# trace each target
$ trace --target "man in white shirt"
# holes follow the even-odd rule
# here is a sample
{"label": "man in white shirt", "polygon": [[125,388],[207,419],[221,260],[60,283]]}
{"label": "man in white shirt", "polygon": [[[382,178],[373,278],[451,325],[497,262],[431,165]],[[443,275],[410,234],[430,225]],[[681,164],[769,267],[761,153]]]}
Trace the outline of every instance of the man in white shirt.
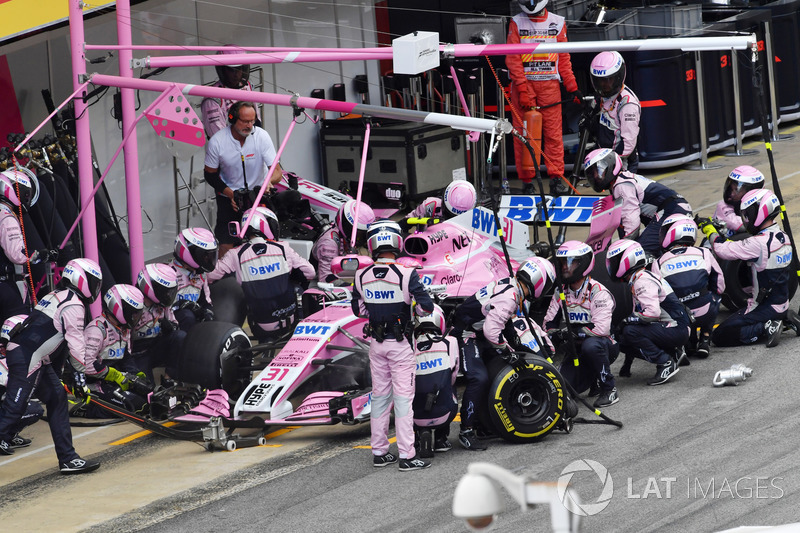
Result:
{"label": "man in white shirt", "polygon": [[274,164],[278,165],[271,179],[270,187],[282,179],[283,172],[276,160],[276,150],[268,133],[263,129],[254,125],[256,120],[256,109],[252,102],[238,102],[229,109],[228,120],[230,127],[221,129],[211,137],[207,144],[205,162],[205,180],[213,187],[217,194],[217,218],[214,233],[219,242],[219,254],[220,258],[235,245],[235,238],[229,234],[228,223],[240,219],[242,212],[251,207],[252,200],[265,179],[268,169]]}

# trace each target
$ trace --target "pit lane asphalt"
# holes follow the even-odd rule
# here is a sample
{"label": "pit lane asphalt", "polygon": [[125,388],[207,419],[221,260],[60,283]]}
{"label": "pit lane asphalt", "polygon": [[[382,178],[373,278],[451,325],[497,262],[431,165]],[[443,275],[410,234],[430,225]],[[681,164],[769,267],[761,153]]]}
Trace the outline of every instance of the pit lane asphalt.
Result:
{"label": "pit lane asphalt", "polygon": [[[108,444],[141,431],[125,423],[103,428],[75,428],[74,433],[78,452],[104,461],[97,473],[74,477],[58,476],[46,424],[39,422],[27,434],[35,437],[34,445],[0,461],[0,523],[5,531],[138,531],[161,532],[235,531],[451,531],[465,529],[450,513],[455,486],[471,461],[490,461],[537,480],[556,481],[564,468],[575,460],[592,459],[607,468],[615,490],[605,510],[584,520],[584,531],[715,531],[741,525],[777,524],[798,521],[800,470],[795,457],[798,431],[797,358],[800,340],[786,332],[779,347],[715,348],[710,358],[685,367],[665,386],[649,387],[645,384],[654,368],[639,360],[633,365],[633,378],[617,378],[621,400],[604,411],[626,425],[620,430],[604,425],[577,425],[570,436],[556,431],[538,444],[512,445],[494,439],[486,452],[468,452],[457,447],[436,457],[432,469],[402,474],[395,468],[373,469],[368,448],[369,426],[301,428],[270,438],[268,446],[209,454],[198,445],[145,436],[114,447]],[[771,182],[763,144],[748,143],[760,153],[744,157],[712,157],[710,162],[725,165],[717,170],[646,173],[684,194],[701,215],[711,215],[728,171],[739,164],[751,164],[762,170]],[[800,234],[798,159],[799,139],[773,142],[778,174],[794,229]],[[548,510],[542,507],[521,513],[506,494],[507,510],[499,516],[498,531],[548,531]],[[754,369],[753,377],[736,387],[715,388],[710,385],[715,372],[741,362]],[[570,483],[584,502],[595,503],[603,485],[593,472],[578,472]],[[593,418],[582,407],[580,417]],[[800,296],[791,305],[796,310]]]}

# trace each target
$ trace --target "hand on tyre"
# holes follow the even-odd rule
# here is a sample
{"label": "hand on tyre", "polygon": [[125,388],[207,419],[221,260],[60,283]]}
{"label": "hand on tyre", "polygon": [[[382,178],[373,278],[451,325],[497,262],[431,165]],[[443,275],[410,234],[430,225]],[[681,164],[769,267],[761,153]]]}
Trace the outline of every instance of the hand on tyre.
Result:
{"label": "hand on tyre", "polygon": [[209,322],[214,320],[215,316],[214,312],[212,308],[201,308],[202,310],[201,316],[198,317],[198,319],[204,321]]}
{"label": "hand on tyre", "polygon": [[104,379],[105,381],[114,382],[124,391],[128,390],[130,384],[125,374],[112,367],[108,367],[107,373]]}
{"label": "hand on tyre", "polygon": [[178,326],[167,318],[162,318],[159,321],[160,334],[167,335],[173,332]]}
{"label": "hand on tyre", "polygon": [[520,358],[518,353],[512,351],[508,345],[498,350],[500,358],[509,365],[513,366],[518,363]]}

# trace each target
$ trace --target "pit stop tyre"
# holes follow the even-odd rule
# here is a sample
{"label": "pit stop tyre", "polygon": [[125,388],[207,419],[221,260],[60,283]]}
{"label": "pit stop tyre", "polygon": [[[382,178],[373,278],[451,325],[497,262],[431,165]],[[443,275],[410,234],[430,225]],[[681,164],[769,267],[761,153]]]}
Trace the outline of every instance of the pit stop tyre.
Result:
{"label": "pit stop tyre", "polygon": [[238,368],[252,365],[252,355],[246,354],[227,353],[236,348],[249,348],[251,344],[248,335],[238,326],[231,323],[213,321],[197,323],[187,334],[178,361],[179,374],[176,378],[184,382],[198,384],[208,389],[224,388],[232,397],[236,397],[243,386],[242,381],[249,383],[249,371],[243,372]]}
{"label": "pit stop tyre", "polygon": [[489,362],[488,368],[490,380],[487,411],[494,429],[501,438],[512,443],[536,442],[558,427],[563,418],[567,392],[564,387],[564,381],[555,367],[538,357],[528,355],[525,366],[519,371],[496,358]]}
{"label": "pit stop tyre", "polygon": [[210,285],[211,299],[213,306],[215,320],[223,322],[233,323],[241,327],[244,323],[247,311],[244,294],[239,284],[236,280],[235,276],[227,276],[215,282]]}

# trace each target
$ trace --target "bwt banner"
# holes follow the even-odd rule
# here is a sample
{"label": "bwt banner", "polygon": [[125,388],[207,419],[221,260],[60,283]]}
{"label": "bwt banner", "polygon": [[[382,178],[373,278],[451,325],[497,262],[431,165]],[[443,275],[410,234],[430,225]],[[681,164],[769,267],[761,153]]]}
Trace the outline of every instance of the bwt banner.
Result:
{"label": "bwt banner", "polygon": [[[11,38],[25,35],[29,32],[67,21],[69,12],[69,2],[74,0],[0,0],[0,44]],[[84,14],[89,13],[115,5],[115,1],[100,0],[95,4],[84,8]]]}

